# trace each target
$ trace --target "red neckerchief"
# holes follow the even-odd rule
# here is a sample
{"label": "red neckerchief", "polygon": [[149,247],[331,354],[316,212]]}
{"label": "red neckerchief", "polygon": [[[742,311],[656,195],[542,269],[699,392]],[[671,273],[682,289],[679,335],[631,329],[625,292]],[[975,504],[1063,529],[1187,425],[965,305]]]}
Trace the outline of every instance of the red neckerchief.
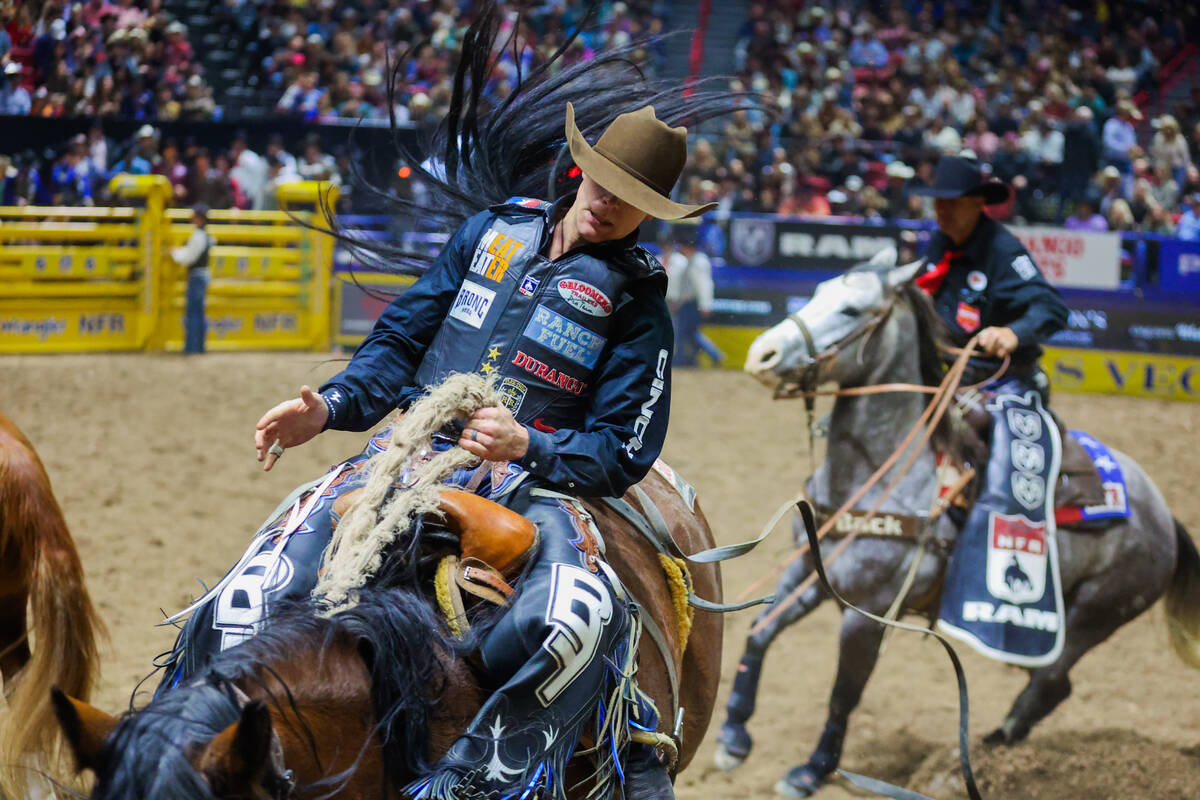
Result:
{"label": "red neckerchief", "polygon": [[922,274],[916,277],[915,281],[919,288],[931,296],[937,293],[950,269],[952,261],[962,258],[963,254],[962,250],[947,250],[939,262]]}

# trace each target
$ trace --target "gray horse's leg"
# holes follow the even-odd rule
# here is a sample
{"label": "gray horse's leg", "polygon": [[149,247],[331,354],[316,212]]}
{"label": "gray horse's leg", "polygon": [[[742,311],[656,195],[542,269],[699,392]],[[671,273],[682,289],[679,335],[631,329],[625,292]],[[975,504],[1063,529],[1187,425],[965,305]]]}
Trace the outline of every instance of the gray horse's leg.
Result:
{"label": "gray horse's leg", "polygon": [[859,703],[866,684],[876,664],[884,630],[883,626],[852,610],[845,610],[843,614],[839,651],[838,669],[830,701],[829,713],[824,730],[817,745],[806,764],[793,768],[775,787],[778,793],[791,797],[808,797],[818,789],[826,777],[837,768],[841,757],[849,716]]}
{"label": "gray horse's leg", "polygon": [[1012,708],[1002,724],[983,739],[989,744],[1012,744],[1025,738],[1034,725],[1050,713],[1071,694],[1071,684],[1068,673],[1083,655],[1145,609],[1146,603],[1125,602],[1127,596],[1105,578],[1111,577],[1106,574],[1082,583],[1067,601],[1065,642],[1060,657],[1052,664],[1030,670],[1029,682],[1016,699]]}
{"label": "gray horse's leg", "polygon": [[[731,770],[740,765],[749,754],[753,745],[752,739],[746,728],[746,723],[754,712],[759,681],[766,651],[775,638],[786,628],[811,612],[827,596],[818,584],[814,584],[795,601],[787,606],[783,613],[759,631],[748,636],[744,653],[736,670],[733,686],[726,710],[727,717],[718,734],[718,743],[714,759],[717,766],[724,770]],[[789,595],[810,573],[807,557],[790,563],[775,592],[775,597],[781,600]],[[760,614],[755,624],[777,609],[774,603]]]}

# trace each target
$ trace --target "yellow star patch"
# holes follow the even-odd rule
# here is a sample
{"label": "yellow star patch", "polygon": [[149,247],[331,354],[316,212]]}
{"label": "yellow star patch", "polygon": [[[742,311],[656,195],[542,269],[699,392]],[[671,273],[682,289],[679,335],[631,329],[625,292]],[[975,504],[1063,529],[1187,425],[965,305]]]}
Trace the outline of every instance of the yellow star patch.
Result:
{"label": "yellow star patch", "polygon": [[501,353],[500,349],[497,347],[490,347],[487,358],[489,361],[497,359],[500,357]]}
{"label": "yellow star patch", "polygon": [[495,368],[490,364],[484,364],[481,368],[481,372],[486,375],[489,375]]}

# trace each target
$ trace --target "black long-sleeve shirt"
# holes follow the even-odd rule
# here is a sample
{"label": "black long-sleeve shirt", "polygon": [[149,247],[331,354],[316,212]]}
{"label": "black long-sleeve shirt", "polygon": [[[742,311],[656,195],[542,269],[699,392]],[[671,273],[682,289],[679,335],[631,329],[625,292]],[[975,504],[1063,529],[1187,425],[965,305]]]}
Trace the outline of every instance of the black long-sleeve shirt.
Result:
{"label": "black long-sleeve shirt", "polygon": [[1018,346],[1012,357],[1013,366],[1030,366],[1041,354],[1041,344],[1068,324],[1068,310],[1059,292],[1048,283],[1020,241],[1002,225],[984,214],[970,236],[958,247],[940,230],[932,239],[926,257],[931,267],[939,262],[948,251],[962,254],[952,259],[949,272],[933,297],[938,313],[947,324],[956,345],[964,345],[974,333],[986,327],[999,326],[1010,328],[1018,337]]}

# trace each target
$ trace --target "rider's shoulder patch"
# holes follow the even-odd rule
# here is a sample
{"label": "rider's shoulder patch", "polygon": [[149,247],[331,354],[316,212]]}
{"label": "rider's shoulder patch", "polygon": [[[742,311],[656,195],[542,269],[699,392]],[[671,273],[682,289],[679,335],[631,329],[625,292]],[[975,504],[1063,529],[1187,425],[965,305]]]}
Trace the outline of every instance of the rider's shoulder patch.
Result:
{"label": "rider's shoulder patch", "polygon": [[1021,254],[1014,259],[1011,265],[1013,269],[1022,279],[1027,281],[1031,280],[1037,275],[1038,271],[1031,258],[1026,254]]}
{"label": "rider's shoulder patch", "polygon": [[503,203],[495,207],[497,209],[516,206],[522,208],[543,211],[549,210],[553,205],[549,202],[535,198],[515,196],[509,198]]}

